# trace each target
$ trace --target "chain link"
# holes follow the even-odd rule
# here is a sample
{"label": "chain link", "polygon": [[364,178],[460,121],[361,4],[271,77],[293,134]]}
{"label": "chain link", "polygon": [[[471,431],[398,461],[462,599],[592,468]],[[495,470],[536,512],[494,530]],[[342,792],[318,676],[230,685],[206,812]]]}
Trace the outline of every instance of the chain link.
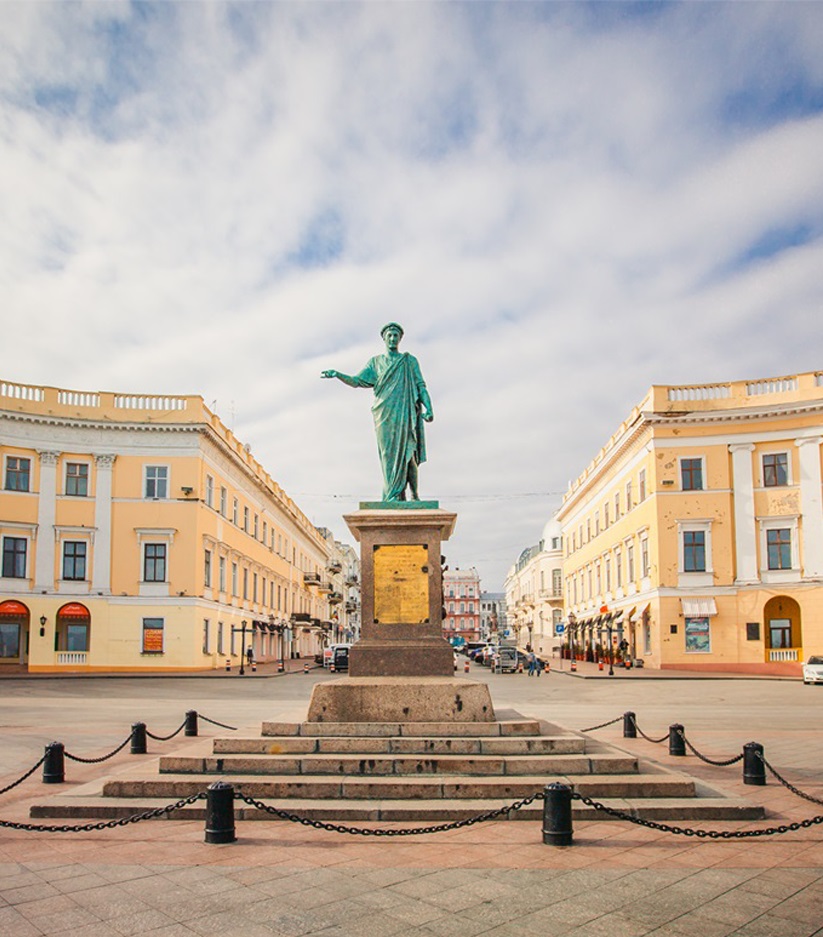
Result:
{"label": "chain link", "polygon": [[658,739],[655,739],[650,737],[644,733],[637,723],[636,718],[632,718],[632,722],[637,732],[646,740],[650,742],[655,744],[659,744],[665,741],[669,738],[669,732],[665,735]]}
{"label": "chain link", "polygon": [[784,825],[778,827],[750,830],[725,831],[694,829],[664,824],[634,816],[603,804],[573,791],[571,797],[598,811],[640,826],[664,832],[692,837],[712,839],[740,839],[767,836],[806,829],[823,823],[823,815]]}
{"label": "chain link", "polygon": [[207,797],[206,792],[202,791],[163,807],[142,813],[108,821],[81,825],[46,825],[0,820],[0,827],[17,830],[44,832],[89,832],[126,826],[133,823],[169,815],[175,811]]}
{"label": "chain link", "polygon": [[146,735],[151,738],[157,741],[167,741],[173,738],[181,732],[186,724],[186,720],[173,732],[169,735],[165,736],[159,736],[154,734],[148,730],[146,730]]}
{"label": "chain link", "polygon": [[206,722],[216,726],[234,731],[237,731],[237,727],[235,727],[218,722],[200,714],[198,714],[198,718]]}
{"label": "chain link", "polygon": [[702,754],[694,747],[686,737],[683,731],[678,730],[678,734],[682,739],[686,747],[697,757],[702,761],[710,765],[722,767],[734,765],[745,757],[743,752],[732,758],[724,761],[719,761],[713,760]]}
{"label": "chain link", "polygon": [[95,764],[104,762],[118,753],[132,740],[132,734],[129,734],[121,744],[111,752],[104,756],[97,758],[84,758],[64,751],[64,756],[69,759],[76,762],[88,764]]}
{"label": "chain link", "polygon": [[579,730],[579,731],[584,732],[589,732],[604,728],[614,724],[622,720],[624,717],[621,715],[610,721],[603,723],[602,724]]}
{"label": "chain link", "polygon": [[541,790],[532,796],[495,810],[462,820],[436,825],[409,829],[401,828],[380,829],[359,828],[325,822],[289,813],[255,799],[236,790],[235,796],[251,806],[282,819],[319,829],[346,834],[370,836],[406,836],[439,832],[463,828],[482,822],[509,815],[538,800],[542,800],[544,796]]}
{"label": "chain link", "polygon": [[761,753],[757,752],[756,755],[760,758],[764,765],[772,774],[776,778],[779,783],[785,787],[795,795],[813,803],[823,806],[823,801],[801,791],[781,776],[765,758]]}
{"label": "chain link", "polygon": [[0,795],[4,794],[20,784],[29,777],[44,763],[46,756],[45,753],[36,764],[31,767],[28,771],[15,781],[8,785],[0,791]]}

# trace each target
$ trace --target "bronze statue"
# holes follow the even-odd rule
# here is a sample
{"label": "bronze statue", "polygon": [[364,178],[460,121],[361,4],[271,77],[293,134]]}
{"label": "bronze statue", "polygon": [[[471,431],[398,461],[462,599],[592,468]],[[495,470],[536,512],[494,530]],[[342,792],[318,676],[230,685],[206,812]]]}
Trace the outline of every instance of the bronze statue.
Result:
{"label": "bronze statue", "polygon": [[412,501],[419,501],[418,488],[418,466],[426,460],[424,422],[431,422],[434,417],[431,401],[417,360],[413,355],[397,350],[405,331],[399,324],[392,322],[383,327],[381,334],[386,346],[386,352],[371,358],[359,374],[350,376],[331,369],[322,371],[322,378],[336,378],[351,387],[374,387],[373,416],[384,482],[383,502],[405,501],[408,486]]}

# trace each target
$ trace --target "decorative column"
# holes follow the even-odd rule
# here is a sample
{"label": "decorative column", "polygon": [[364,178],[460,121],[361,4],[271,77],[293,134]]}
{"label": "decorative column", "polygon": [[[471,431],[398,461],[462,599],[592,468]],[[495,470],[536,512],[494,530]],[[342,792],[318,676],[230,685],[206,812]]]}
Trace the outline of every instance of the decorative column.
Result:
{"label": "decorative column", "polygon": [[112,510],[112,473],[116,455],[112,454],[95,455],[96,474],[95,495],[95,521],[96,531],[92,583],[92,591],[98,593],[111,594],[111,542]]}
{"label": "decorative column", "polygon": [[757,542],[754,503],[754,489],[751,454],[755,447],[751,444],[735,444],[728,447],[732,457],[732,481],[735,527],[736,577],[738,583],[757,582],[759,578],[757,563]]}
{"label": "decorative column", "polygon": [[38,541],[34,574],[34,589],[38,592],[54,592],[55,580],[54,566],[55,556],[55,541],[54,532],[56,517],[57,467],[60,453],[55,451],[39,451],[40,467],[39,499],[38,504]]}
{"label": "decorative column", "polygon": [[799,533],[802,540],[801,558],[803,563],[802,573],[804,578],[823,578],[823,503],[821,495],[821,471],[820,452],[821,436],[797,439],[795,443],[798,448],[800,468],[800,528]]}

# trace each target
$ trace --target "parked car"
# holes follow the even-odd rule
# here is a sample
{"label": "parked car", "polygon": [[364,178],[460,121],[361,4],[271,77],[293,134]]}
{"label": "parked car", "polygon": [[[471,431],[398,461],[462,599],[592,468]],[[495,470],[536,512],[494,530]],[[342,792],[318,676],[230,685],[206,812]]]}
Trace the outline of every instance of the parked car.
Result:
{"label": "parked car", "polygon": [[334,646],[331,664],[330,668],[335,672],[348,671],[349,667],[349,653],[351,645],[347,644],[339,644]]}
{"label": "parked car", "polygon": [[517,649],[513,647],[502,646],[497,649],[494,660],[494,671],[500,673],[512,673],[517,671],[519,660],[519,655]]}
{"label": "parked car", "polygon": [[802,665],[803,680],[804,684],[823,683],[823,656],[811,656]]}

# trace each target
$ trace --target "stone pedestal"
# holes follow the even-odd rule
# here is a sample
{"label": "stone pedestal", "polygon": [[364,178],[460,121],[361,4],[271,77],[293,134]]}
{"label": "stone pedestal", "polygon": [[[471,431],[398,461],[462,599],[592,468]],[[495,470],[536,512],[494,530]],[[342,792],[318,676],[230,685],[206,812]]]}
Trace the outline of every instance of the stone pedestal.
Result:
{"label": "stone pedestal", "polygon": [[454,676],[454,651],[442,636],[443,591],[441,545],[453,532],[457,515],[440,509],[436,502],[408,502],[398,504],[367,503],[344,518],[361,549],[361,639],[350,649],[348,677],[315,686],[308,713],[308,722],[343,723],[484,723],[496,720],[487,685]]}
{"label": "stone pedestal", "polygon": [[457,515],[434,507],[418,508],[414,502],[407,502],[408,506],[361,505],[361,510],[343,517],[354,537],[361,544],[361,639],[351,648],[349,666],[350,677],[393,676],[453,676],[453,650],[442,636],[443,592],[442,588],[441,545],[453,532]]}

